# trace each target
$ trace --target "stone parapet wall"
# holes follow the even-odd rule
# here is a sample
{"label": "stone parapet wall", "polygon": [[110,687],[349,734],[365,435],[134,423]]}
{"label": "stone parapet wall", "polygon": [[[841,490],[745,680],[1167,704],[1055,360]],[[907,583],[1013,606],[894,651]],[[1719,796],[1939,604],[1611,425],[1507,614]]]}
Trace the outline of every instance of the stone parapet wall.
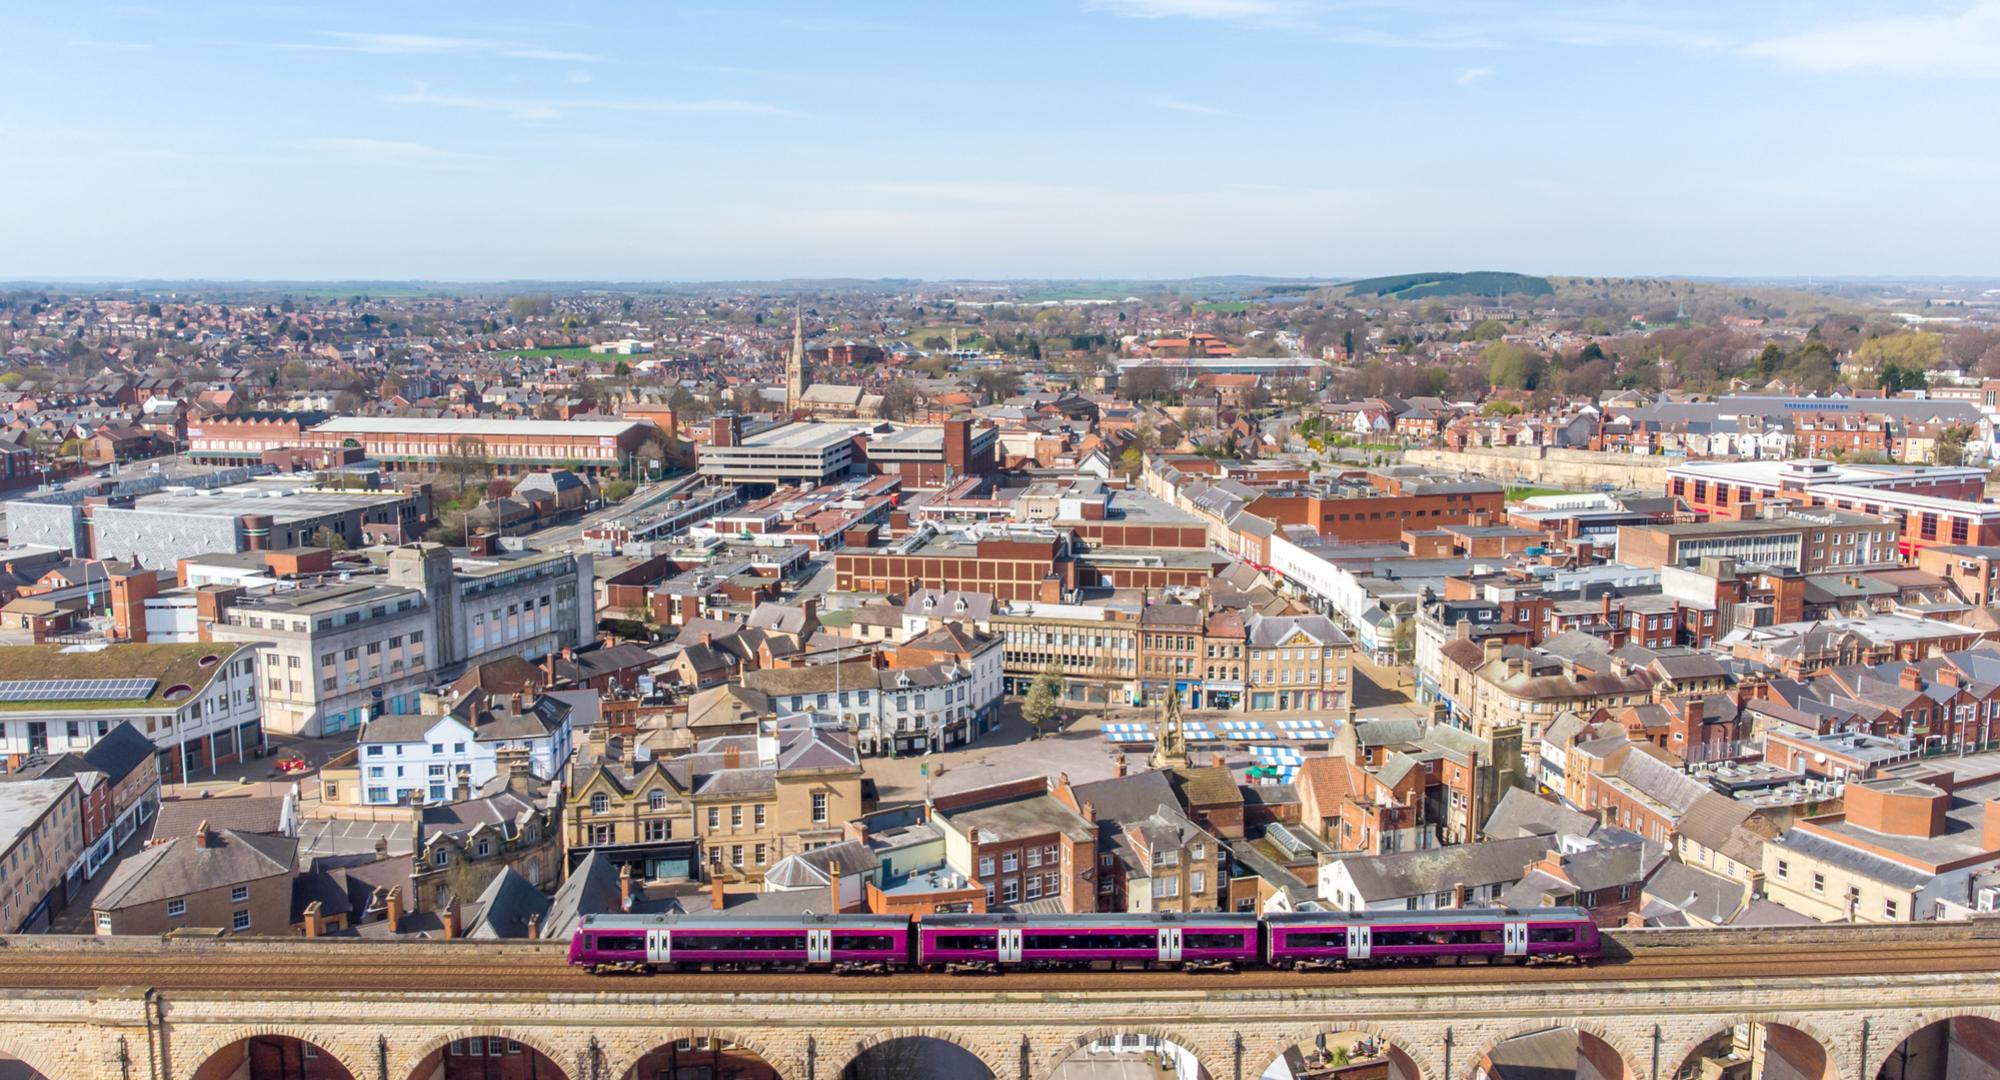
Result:
{"label": "stone parapet wall", "polygon": [[1666,491],[1667,469],[1681,460],[1628,454],[1529,447],[1500,447],[1464,450],[1416,449],[1404,453],[1405,462],[1445,471],[1473,475],[1496,482],[1594,491],[1606,484],[1654,495]]}
{"label": "stone parapet wall", "polygon": [[15,992],[0,998],[0,1051],[21,1058],[52,1080],[190,1080],[210,1056],[249,1036],[283,1034],[309,1041],[338,1058],[358,1080],[408,1080],[426,1057],[452,1040],[478,1035],[508,1037],[541,1050],[574,1080],[617,1080],[648,1051],[673,1039],[714,1036],[758,1052],[790,1080],[832,1080],[867,1048],[903,1035],[941,1039],[974,1052],[1001,1080],[1045,1080],[1075,1048],[1120,1033],[1156,1035],[1192,1050],[1212,1080],[1254,1080],[1284,1050],[1326,1033],[1363,1033],[1385,1040],[1409,1056],[1426,1080],[1470,1080],[1487,1050],[1510,1037],[1565,1026],[1588,1032],[1621,1056],[1632,1080],[1661,1080],[1703,1041],[1741,1022],[1783,1023],[1822,1045],[1837,1077],[1865,1080],[1906,1035],[1950,1015],[2000,1019],[2000,988],[1989,974],[1887,975],[1858,971],[1842,978],[1725,978],[1658,981],[1507,980],[1445,987],[1352,985],[1331,973],[1324,987],[1278,990],[1211,988],[1124,990],[1114,981],[1091,991],[1009,991],[1005,979],[967,979],[964,991],[897,993],[893,980],[856,979],[853,992],[720,994],[670,988],[662,981],[611,979],[589,993],[397,992],[328,995],[310,992],[96,990]]}

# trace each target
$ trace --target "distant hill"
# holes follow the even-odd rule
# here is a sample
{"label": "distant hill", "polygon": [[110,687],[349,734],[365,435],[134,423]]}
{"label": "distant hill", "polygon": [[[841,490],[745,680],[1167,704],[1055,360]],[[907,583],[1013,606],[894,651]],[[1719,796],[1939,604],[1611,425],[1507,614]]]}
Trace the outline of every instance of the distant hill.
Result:
{"label": "distant hill", "polygon": [[1463,273],[1426,273],[1374,278],[1347,283],[1343,287],[1353,296],[1369,295],[1400,300],[1410,300],[1447,296],[1553,295],[1555,290],[1547,278],[1507,272],[1482,271]]}

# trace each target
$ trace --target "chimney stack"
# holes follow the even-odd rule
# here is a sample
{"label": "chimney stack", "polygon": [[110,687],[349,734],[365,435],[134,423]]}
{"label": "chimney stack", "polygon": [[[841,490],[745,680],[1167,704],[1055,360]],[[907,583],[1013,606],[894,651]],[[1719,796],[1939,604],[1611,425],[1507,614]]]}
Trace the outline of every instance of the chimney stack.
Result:
{"label": "chimney stack", "polygon": [[829,914],[839,914],[842,910],[842,900],[840,890],[841,870],[839,861],[835,860],[829,863],[830,890]]}
{"label": "chimney stack", "polygon": [[1090,823],[1096,823],[1097,819],[1094,801],[1086,800],[1083,805],[1081,813],[1083,818]]}
{"label": "chimney stack", "polygon": [[710,888],[711,908],[715,911],[723,911],[726,905],[725,900],[724,882],[719,873],[711,876],[710,881]]}
{"label": "chimney stack", "polygon": [[195,846],[204,849],[215,847],[210,829],[210,822],[204,818],[197,827],[193,837]]}
{"label": "chimney stack", "polygon": [[400,887],[390,888],[385,900],[385,920],[391,933],[398,932],[404,912],[402,892]]}
{"label": "chimney stack", "polygon": [[522,694],[517,691],[511,695],[511,711],[516,716],[521,716],[524,712],[524,699]]}
{"label": "chimney stack", "polygon": [[1467,896],[1467,886],[1461,882],[1453,885],[1451,892],[1451,900],[1450,905],[1452,909],[1461,909],[1465,907]]}
{"label": "chimney stack", "polygon": [[542,916],[537,913],[529,916],[526,931],[526,937],[530,940],[536,940],[540,938]]}
{"label": "chimney stack", "polygon": [[378,836],[375,841],[374,846],[374,850],[378,859],[386,858],[388,854],[388,842],[386,836]]}
{"label": "chimney stack", "polygon": [[443,936],[447,939],[459,939],[462,935],[462,908],[459,899],[454,895],[449,900],[442,914]]}
{"label": "chimney stack", "polygon": [[1115,763],[1115,777],[1126,777],[1128,768],[1126,755],[1121,753],[1116,756]]}
{"label": "chimney stack", "polygon": [[629,912],[632,908],[634,903],[634,877],[631,863],[625,863],[620,868],[619,876],[620,898],[621,910]]}
{"label": "chimney stack", "polygon": [[303,933],[306,938],[318,938],[325,934],[326,927],[321,903],[316,900],[307,905],[303,913]]}
{"label": "chimney stack", "polygon": [[741,748],[735,745],[726,745],[723,750],[723,769],[736,769],[741,767]]}

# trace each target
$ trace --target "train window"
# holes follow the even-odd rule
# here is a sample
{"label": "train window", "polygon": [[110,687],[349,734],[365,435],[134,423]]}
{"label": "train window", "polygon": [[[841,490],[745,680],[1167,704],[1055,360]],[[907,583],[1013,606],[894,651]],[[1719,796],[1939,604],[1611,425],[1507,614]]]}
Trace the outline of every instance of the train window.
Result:
{"label": "train window", "polygon": [[996,934],[992,932],[978,933],[939,933],[936,938],[936,947],[940,949],[981,950],[994,950],[997,946]]}
{"label": "train window", "polygon": [[1376,948],[1406,946],[1415,946],[1428,944],[1428,933],[1417,930],[1392,930],[1378,927],[1371,935],[1372,946]]}
{"label": "train window", "polygon": [[1201,933],[1184,933],[1182,944],[1184,949],[1217,949],[1240,948],[1244,945],[1244,934],[1240,932],[1201,932]]}
{"label": "train window", "polygon": [[1532,943],[1574,943],[1578,937],[1575,927],[1530,927],[1528,940]]}
{"label": "train window", "polygon": [[891,935],[836,933],[834,937],[834,947],[840,949],[863,950],[888,950],[895,947],[895,940]]}
{"label": "train window", "polygon": [[1044,930],[1029,930],[1024,933],[1023,947],[1035,949],[1086,950],[1097,949],[1158,951],[1158,935],[1150,932],[1093,934],[1083,934]]}
{"label": "train window", "polygon": [[806,947],[806,935],[802,932],[794,933],[693,936],[676,933],[673,940],[673,947],[676,953],[708,951],[779,951],[790,950],[803,951]]}
{"label": "train window", "polygon": [[633,935],[598,933],[594,939],[596,950],[604,952],[643,952],[645,948],[645,939],[643,935]]}
{"label": "train window", "polygon": [[1344,948],[1346,944],[1346,932],[1344,928],[1335,927],[1322,930],[1293,930],[1286,933],[1284,940],[1284,947],[1305,949],[1312,948]]}

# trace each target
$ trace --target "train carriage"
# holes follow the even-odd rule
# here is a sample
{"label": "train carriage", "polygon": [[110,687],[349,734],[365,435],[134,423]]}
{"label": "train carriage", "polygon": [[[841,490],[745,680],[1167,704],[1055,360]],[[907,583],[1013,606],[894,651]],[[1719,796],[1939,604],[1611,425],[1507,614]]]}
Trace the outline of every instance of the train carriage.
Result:
{"label": "train carriage", "polygon": [[1164,913],[935,915],[915,918],[861,915],[737,916],[724,914],[592,915],[581,920],[570,942],[569,963],[598,972],[734,970],[888,972],[914,965],[928,970],[993,972],[1027,968],[1224,970],[1259,967],[1288,969],[1418,963],[1507,963],[1591,960],[1601,951],[1601,937],[1587,909],[1454,909],[1400,912],[1306,912],[1266,914]]}
{"label": "train carriage", "polygon": [[1490,963],[1583,959],[1596,956],[1600,948],[1598,932],[1587,911],[1579,908],[1554,908],[1519,911],[1507,909],[1453,909],[1413,912],[1303,912],[1265,915],[1264,963],[1281,968],[1413,962],[1463,962],[1472,958]]}
{"label": "train carriage", "polygon": [[927,968],[997,970],[1015,966],[1169,967],[1220,969],[1254,965],[1260,959],[1257,917],[1246,914],[1116,913],[1038,916],[1017,914],[930,916],[918,922],[918,964]]}
{"label": "train carriage", "polygon": [[677,970],[750,967],[780,969],[888,970],[908,965],[911,925],[906,917],[802,915],[756,917],[604,914],[583,917],[571,941],[570,963],[598,970]]}

